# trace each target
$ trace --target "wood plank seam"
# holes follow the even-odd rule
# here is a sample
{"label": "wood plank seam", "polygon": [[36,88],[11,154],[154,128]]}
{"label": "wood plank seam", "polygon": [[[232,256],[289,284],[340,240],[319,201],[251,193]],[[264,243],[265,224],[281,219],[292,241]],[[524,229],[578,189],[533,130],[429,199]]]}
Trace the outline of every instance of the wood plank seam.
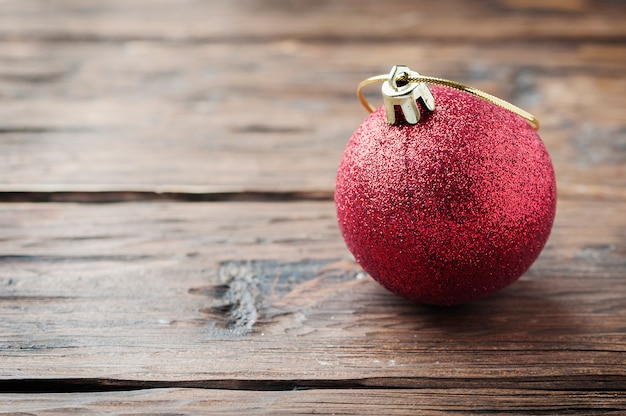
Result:
{"label": "wood plank seam", "polygon": [[46,393],[66,393],[123,391],[176,388],[223,390],[262,391],[275,391],[345,389],[387,390],[392,389],[423,389],[427,388],[472,390],[478,388],[495,388],[502,390],[586,391],[591,392],[613,392],[617,394],[626,392],[626,377],[618,374],[597,374],[592,378],[588,377],[564,379],[560,376],[487,378],[481,377],[461,379],[457,378],[427,377],[410,378],[392,377],[377,377],[357,379],[223,379],[197,380],[139,380],[96,378],[0,379],[0,393],[23,393],[27,394]]}
{"label": "wood plank seam", "polygon": [[153,191],[140,191],[132,190],[79,192],[67,191],[37,192],[18,191],[14,192],[0,192],[0,202],[7,203],[15,203],[32,202],[36,203],[57,202],[80,203],[112,203],[142,201],[172,201],[195,202],[218,202],[229,201],[252,202],[325,201],[333,200],[333,191],[244,191],[222,192],[200,192],[194,193],[182,191],[178,192],[174,191],[159,192]]}

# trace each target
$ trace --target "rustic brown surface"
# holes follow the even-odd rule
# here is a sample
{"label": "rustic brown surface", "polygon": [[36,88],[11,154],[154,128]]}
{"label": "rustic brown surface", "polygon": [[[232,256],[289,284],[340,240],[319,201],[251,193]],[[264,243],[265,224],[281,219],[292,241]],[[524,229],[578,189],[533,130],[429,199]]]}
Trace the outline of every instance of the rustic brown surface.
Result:
{"label": "rustic brown surface", "polygon": [[[626,123],[626,5],[616,1],[514,0],[471,2],[344,1],[328,2],[253,0],[230,2],[172,1],[4,1],[0,2],[0,232],[0,412],[47,414],[201,414],[317,413],[328,414],[623,414],[626,410]],[[332,197],[335,170],[345,142],[365,114],[354,97],[354,87],[364,77],[385,72],[395,63],[405,63],[426,74],[464,81],[516,103],[540,117],[540,133],[554,160],[560,196],[555,229],[541,257],[521,280],[495,296],[459,308],[434,308],[413,304],[391,295],[367,277],[352,260],[337,230]]]}
{"label": "rustic brown surface", "polygon": [[44,415],[66,414],[70,412],[86,414],[109,414],[113,412],[125,412],[135,414],[163,414],[165,410],[178,414],[204,414],[227,415],[256,414],[315,414],[402,415],[444,415],[453,413],[468,414],[566,414],[578,413],[619,414],[619,409],[626,406],[626,398],[617,396],[612,392],[597,392],[591,398],[588,393],[537,390],[519,391],[502,389],[498,391],[453,389],[333,390],[282,391],[278,392],[231,391],[203,389],[156,389],[124,393],[123,397],[118,393],[83,393],[79,397],[49,394],[33,396],[10,394],[0,397],[0,405],[10,405],[15,411],[34,412]]}
{"label": "rustic brown surface", "polygon": [[[423,73],[454,79],[482,88],[535,112],[542,122],[542,137],[553,156],[561,194],[624,195],[626,169],[614,152],[626,141],[623,126],[624,98],[626,94],[623,10],[610,2],[594,3],[593,10],[559,1],[542,13],[540,5],[516,8],[505,3],[466,6],[462,1],[446,7],[425,3],[419,6],[401,1],[380,19],[382,3],[342,2],[343,6],[294,3],[252,1],[235,5],[157,2],[110,3],[96,8],[78,0],[27,7],[22,1],[5,2],[0,19],[0,94],[3,98],[0,152],[0,191],[167,191],[191,193],[254,191],[327,191],[333,188],[335,170],[344,144],[365,113],[354,99],[354,86],[364,77],[388,71],[391,63],[408,61]],[[407,6],[413,12],[400,14]],[[261,19],[258,10],[267,10]]]}

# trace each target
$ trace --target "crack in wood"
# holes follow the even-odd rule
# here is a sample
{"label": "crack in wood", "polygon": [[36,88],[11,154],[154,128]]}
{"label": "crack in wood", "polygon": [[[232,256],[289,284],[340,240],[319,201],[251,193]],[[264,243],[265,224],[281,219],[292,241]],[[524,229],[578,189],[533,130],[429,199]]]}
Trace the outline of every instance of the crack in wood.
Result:
{"label": "crack in wood", "polygon": [[[0,302],[33,302],[44,303],[61,301],[65,301],[75,299],[75,297],[63,296],[26,296],[14,295],[16,296],[10,295],[0,295]],[[0,345],[0,351],[6,347]]]}
{"label": "crack in wood", "polygon": [[156,257],[149,255],[96,255],[74,256],[35,255],[0,255],[0,262],[27,263],[33,263],[37,262],[50,263],[84,262],[105,261],[120,262],[142,261],[154,259]]}
{"label": "crack in wood", "polygon": [[626,391],[626,377],[622,375],[606,374],[605,375],[583,376],[564,378],[560,376],[516,377],[496,377],[450,378],[420,377],[412,378],[390,377],[375,377],[344,379],[239,379],[185,380],[133,380],[102,378],[56,378],[44,379],[32,378],[0,380],[0,393],[22,393],[26,394],[49,393],[74,393],[124,391],[172,388],[257,391],[283,391],[325,389],[369,389],[373,390],[384,389],[454,389],[471,390],[479,388],[491,388],[501,390],[523,390],[609,392],[620,394]]}
{"label": "crack in wood", "polygon": [[8,126],[0,127],[0,134],[34,134],[57,133],[81,133],[90,132],[94,130],[87,127],[76,126],[72,127],[63,127],[41,126]]}
{"label": "crack in wood", "polygon": [[[371,35],[359,33],[358,35],[322,33],[316,34],[300,34],[290,33],[271,35],[234,35],[178,36],[139,35],[133,36],[109,34],[59,32],[42,34],[21,32],[23,33],[0,34],[0,42],[5,41],[35,42],[44,43],[68,43],[72,42],[112,44],[123,44],[131,42],[145,42],[178,45],[226,44],[232,45],[276,43],[286,40],[317,44],[335,44],[343,42],[348,42],[352,44],[392,44],[396,45],[413,44],[417,41],[422,42],[436,42],[442,44],[451,44],[468,41],[467,36],[453,35],[444,35],[420,33],[419,36],[395,35]],[[621,44],[626,43],[626,37],[619,33],[613,34],[586,34],[583,39],[575,35],[553,33],[535,34],[531,37],[526,33],[518,34],[514,33],[497,37],[472,37],[472,43],[476,45],[488,45],[495,44],[499,45],[503,42],[523,44],[540,42],[545,43],[550,42],[564,44],[579,45],[581,41],[608,44]]]}
{"label": "crack in wood", "polygon": [[67,203],[113,203],[139,201],[171,201],[194,202],[280,202],[303,201],[333,201],[334,191],[243,191],[221,192],[197,192],[173,191],[163,192],[155,191],[112,190],[110,191],[31,191],[12,191],[0,192],[0,203],[40,203],[44,202]]}

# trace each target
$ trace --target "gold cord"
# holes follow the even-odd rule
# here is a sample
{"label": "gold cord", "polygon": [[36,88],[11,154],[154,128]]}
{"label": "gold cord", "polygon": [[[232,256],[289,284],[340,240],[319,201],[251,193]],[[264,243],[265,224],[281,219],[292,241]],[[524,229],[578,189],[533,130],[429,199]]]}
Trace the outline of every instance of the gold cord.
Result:
{"label": "gold cord", "polygon": [[[485,100],[491,103],[499,106],[520,116],[529,122],[535,130],[539,130],[539,122],[533,115],[518,107],[504,100],[472,87],[453,81],[440,78],[418,75],[420,76],[406,76],[397,80],[412,83],[417,83],[421,82],[427,84],[443,86],[465,92]],[[390,76],[385,74],[371,77],[364,80],[357,86],[357,96],[362,105],[371,113],[376,109],[364,96],[362,91],[364,87],[371,84],[388,81]]]}

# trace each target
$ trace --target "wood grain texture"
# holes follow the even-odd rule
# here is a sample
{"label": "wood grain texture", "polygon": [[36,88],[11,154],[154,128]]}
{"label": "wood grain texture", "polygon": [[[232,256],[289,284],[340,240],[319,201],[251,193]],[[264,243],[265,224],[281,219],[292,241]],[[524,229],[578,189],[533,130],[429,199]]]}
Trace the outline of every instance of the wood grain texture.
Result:
{"label": "wood grain texture", "polygon": [[[288,5],[254,1],[235,5],[158,2],[149,6],[111,2],[96,7],[73,1],[57,2],[53,5],[7,1],[0,4],[6,24],[0,24],[0,135],[1,191],[44,192],[133,191],[203,193],[253,191],[332,191],[337,163],[346,142],[366,114],[354,97],[355,85],[364,77],[386,72],[394,62],[407,62],[424,73],[461,81],[493,93],[535,113],[542,123],[541,135],[553,157],[562,195],[624,199],[625,158],[623,113],[626,106],[626,50],[622,43],[594,38],[600,30],[619,37],[622,29],[623,4],[615,2],[598,2],[574,7],[555,2],[549,12],[541,13],[523,2],[516,7],[507,3],[467,5],[462,2],[441,6],[401,2],[384,8],[394,15],[402,14],[405,24],[400,28],[391,15],[381,19],[379,5],[293,2]],[[422,35],[425,30],[446,33],[461,29],[467,38],[465,42],[452,35],[445,41]],[[542,32],[556,29],[575,42],[554,39]],[[335,40],[310,39],[311,33],[325,34]],[[473,36],[492,40],[489,45],[471,41]],[[506,30],[521,32],[505,43]],[[334,39],[330,25],[347,39]],[[166,41],[176,31],[181,41]],[[399,13],[406,7],[416,8],[414,13]],[[201,33],[191,28],[201,19]],[[259,17],[251,11],[268,9]]]}
{"label": "wood grain texture", "polygon": [[434,388],[448,388],[462,383],[467,387],[615,390],[626,389],[626,320],[625,239],[626,219],[622,214],[626,204],[561,202],[555,230],[544,253],[523,279],[496,296],[459,308],[437,308],[415,305],[387,293],[352,264],[336,228],[332,203],[134,203],[108,205],[18,204],[3,206],[0,248],[1,303],[0,364],[3,379],[70,378],[154,381],[201,381],[204,386],[236,380],[271,380],[305,387],[335,379],[360,386]]}
{"label": "wood grain texture", "polygon": [[453,413],[472,414],[535,414],[539,415],[580,413],[587,414],[619,415],[626,404],[626,398],[619,392],[597,392],[592,395],[584,392],[572,392],[533,390],[523,392],[480,389],[470,394],[466,390],[460,389],[333,390],[312,390],[280,392],[251,392],[186,389],[162,389],[155,390],[119,393],[88,393],[69,395],[42,395],[32,396],[0,394],[0,408],[12,409],[16,412],[35,412],[40,415],[75,414],[103,415],[123,411],[135,415],[180,414],[238,415],[247,414],[315,414],[334,415],[347,414],[370,415],[445,415]]}
{"label": "wood grain texture", "polygon": [[[623,414],[626,410],[626,215],[626,2],[606,0],[369,1],[242,0],[235,2],[188,0],[88,1],[0,0],[0,414],[555,414]],[[401,62],[425,74],[457,80],[495,94],[534,113],[542,123],[540,134],[553,158],[560,193],[555,228],[541,257],[518,282],[488,299],[455,308],[424,307],[393,296],[371,280],[351,258],[338,231],[332,199],[336,167],[347,140],[366,114],[353,95],[357,82]],[[374,87],[367,94],[380,102]]]}
{"label": "wood grain texture", "polygon": [[49,3],[42,0],[25,3],[18,0],[5,0],[2,5],[9,14],[1,20],[2,36],[12,39],[39,39],[53,41],[80,40],[93,41],[126,39],[176,41],[254,41],[287,37],[334,41],[345,39],[355,39],[367,42],[379,40],[396,41],[421,39],[506,41],[512,39],[535,40],[577,40],[582,36],[593,39],[622,41],[626,33],[621,17],[625,6],[619,2],[607,1],[570,1],[502,0],[477,2],[470,4],[458,0],[444,3],[395,1],[383,3],[372,0],[363,1],[323,2],[264,0],[243,0],[235,4],[189,0],[172,3],[166,0],[140,0],[130,5],[122,0],[86,3],[79,0],[63,0]]}

